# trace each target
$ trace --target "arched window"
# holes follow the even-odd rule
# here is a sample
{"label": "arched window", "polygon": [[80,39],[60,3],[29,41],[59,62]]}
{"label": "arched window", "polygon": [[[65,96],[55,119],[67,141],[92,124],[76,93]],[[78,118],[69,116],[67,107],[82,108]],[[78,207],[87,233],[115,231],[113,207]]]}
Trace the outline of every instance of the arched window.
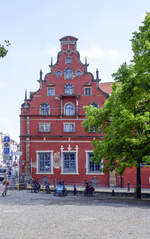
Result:
{"label": "arched window", "polygon": [[73,89],[72,84],[69,84],[65,86],[65,94],[68,95],[72,95],[73,93]]}
{"label": "arched window", "polygon": [[50,107],[48,103],[44,103],[40,105],[40,115],[50,115]]}
{"label": "arched window", "polygon": [[74,115],[75,111],[74,109],[74,105],[71,103],[67,103],[65,106],[65,111],[64,109],[65,113],[64,111],[65,115],[70,116]]}
{"label": "arched window", "polygon": [[67,68],[65,71],[65,79],[67,80],[72,79],[72,73],[73,73],[71,68]]}

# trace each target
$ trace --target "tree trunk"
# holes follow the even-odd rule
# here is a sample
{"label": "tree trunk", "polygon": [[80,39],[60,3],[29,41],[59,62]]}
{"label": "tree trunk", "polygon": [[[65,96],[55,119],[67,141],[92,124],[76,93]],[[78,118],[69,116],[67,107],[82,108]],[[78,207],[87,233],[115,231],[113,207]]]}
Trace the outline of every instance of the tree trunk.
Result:
{"label": "tree trunk", "polygon": [[141,173],[140,160],[138,160],[137,173],[137,178],[136,193],[136,197],[137,199],[141,199]]}

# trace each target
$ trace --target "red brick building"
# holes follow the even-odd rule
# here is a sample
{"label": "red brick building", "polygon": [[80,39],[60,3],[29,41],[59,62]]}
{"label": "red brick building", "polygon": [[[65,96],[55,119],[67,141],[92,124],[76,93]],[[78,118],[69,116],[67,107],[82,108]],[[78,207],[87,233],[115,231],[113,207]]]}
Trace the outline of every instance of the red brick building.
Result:
{"label": "red brick building", "polygon": [[[47,180],[51,183],[61,181],[63,181],[67,184],[83,184],[87,180],[92,180],[96,182],[101,186],[109,186],[112,184],[120,185],[120,178],[112,174],[102,172],[102,165],[94,163],[89,159],[92,155],[92,147],[91,142],[95,137],[102,141],[102,136],[89,129],[89,133],[85,133],[82,124],[83,120],[85,120],[85,114],[83,106],[91,104],[96,107],[101,107],[110,93],[111,83],[104,85],[100,88],[100,82],[98,70],[96,72],[96,78],[87,70],[88,66],[86,58],[84,63],[81,62],[79,53],[77,50],[77,38],[71,36],[67,36],[60,39],[61,49],[57,56],[57,62],[53,65],[51,60],[50,71],[43,79],[42,72],[40,70],[39,89],[35,92],[30,92],[30,96],[28,99],[26,93],[24,102],[21,107],[20,124],[20,144],[22,153],[20,166],[21,168],[21,173],[33,178],[38,178],[41,182]],[[127,185],[128,179],[123,179]],[[108,93],[106,88],[109,88]],[[134,184],[134,178],[132,177],[133,181]]]}

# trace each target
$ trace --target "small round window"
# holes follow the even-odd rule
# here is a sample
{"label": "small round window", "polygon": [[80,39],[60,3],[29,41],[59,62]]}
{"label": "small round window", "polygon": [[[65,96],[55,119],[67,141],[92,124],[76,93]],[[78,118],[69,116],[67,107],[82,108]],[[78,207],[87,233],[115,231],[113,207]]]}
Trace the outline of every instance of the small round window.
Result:
{"label": "small round window", "polygon": [[77,70],[76,72],[76,76],[80,76],[82,74],[81,70]]}
{"label": "small round window", "polygon": [[62,73],[59,69],[57,72],[57,77],[59,77],[63,74]]}

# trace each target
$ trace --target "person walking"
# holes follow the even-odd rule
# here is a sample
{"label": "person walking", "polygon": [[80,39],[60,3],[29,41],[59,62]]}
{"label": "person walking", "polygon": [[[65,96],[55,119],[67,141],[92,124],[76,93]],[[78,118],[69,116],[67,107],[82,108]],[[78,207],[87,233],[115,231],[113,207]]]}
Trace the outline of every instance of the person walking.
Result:
{"label": "person walking", "polygon": [[6,196],[8,188],[9,183],[8,178],[8,174],[9,173],[5,172],[3,182],[2,181],[3,186],[3,190],[2,195],[3,197]]}

